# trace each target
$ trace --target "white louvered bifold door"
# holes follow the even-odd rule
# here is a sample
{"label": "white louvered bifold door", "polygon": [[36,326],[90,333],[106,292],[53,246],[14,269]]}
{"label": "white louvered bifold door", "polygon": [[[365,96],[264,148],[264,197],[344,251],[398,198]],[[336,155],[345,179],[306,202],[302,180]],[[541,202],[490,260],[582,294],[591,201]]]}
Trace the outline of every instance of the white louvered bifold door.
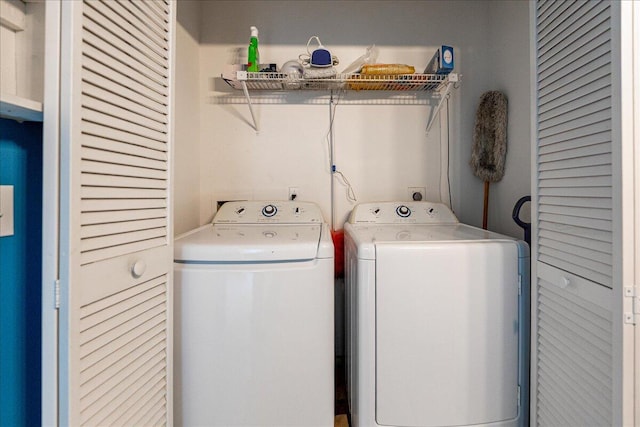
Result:
{"label": "white louvered bifold door", "polygon": [[85,426],[150,426],[171,424],[172,353],[171,288],[172,253],[170,211],[170,187],[172,47],[175,4],[164,0],[87,0],[62,2],[61,91],[61,184],[60,425]]}
{"label": "white louvered bifold door", "polygon": [[620,327],[622,316],[614,300],[617,291],[620,296],[620,256],[621,250],[620,183],[619,95],[619,69],[615,62],[619,42],[616,38],[616,26],[619,21],[619,3],[614,1],[571,1],[537,0],[532,6],[534,57],[534,174],[533,220],[532,331],[532,421],[539,426],[612,426],[619,420],[618,394],[620,361],[616,356],[616,328]]}

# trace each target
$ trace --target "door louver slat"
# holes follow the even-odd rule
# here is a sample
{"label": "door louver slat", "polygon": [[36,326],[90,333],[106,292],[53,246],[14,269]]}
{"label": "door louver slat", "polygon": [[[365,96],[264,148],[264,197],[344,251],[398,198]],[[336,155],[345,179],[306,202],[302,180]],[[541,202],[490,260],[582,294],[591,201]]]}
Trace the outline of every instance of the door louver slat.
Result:
{"label": "door louver slat", "polygon": [[611,108],[610,100],[605,95],[604,97],[589,104],[583,105],[574,110],[568,110],[563,109],[558,113],[560,114],[552,115],[548,113],[545,115],[541,115],[539,119],[539,129],[546,131],[562,124],[566,123],[570,123],[581,118],[587,117],[589,116]]}
{"label": "door louver slat", "polygon": [[[601,387],[608,379],[607,375],[605,372],[608,366],[598,361],[590,360],[586,358],[579,352],[566,352],[563,356],[561,341],[554,337],[541,337],[539,342],[540,346],[540,351],[548,352],[551,357],[555,358],[562,367],[567,366],[566,370],[574,375],[583,375],[582,379],[589,384],[594,393],[600,393],[594,396],[604,401],[611,392],[611,387]],[[572,363],[566,361],[569,356],[578,360],[585,368],[582,372]],[[587,368],[589,373],[584,373]]]}
{"label": "door louver slat", "polygon": [[576,12],[576,10],[584,6],[578,2],[565,1],[567,2],[552,2],[551,6],[544,9],[544,11],[539,11],[538,15],[540,24],[539,28],[540,38],[553,39],[549,35],[554,29],[561,25],[563,25],[571,14]]}
{"label": "door louver slat", "polygon": [[[606,254],[609,260],[611,256],[611,242],[604,241],[596,239],[599,236],[593,236],[595,230],[593,230],[591,235],[572,235],[569,230],[563,230],[559,226],[560,231],[556,230],[552,232],[549,230],[545,230],[540,234],[540,238],[550,238],[555,239],[549,244],[553,246],[553,241],[558,242],[561,246],[566,248],[566,245],[574,245],[581,248],[584,248],[595,251],[602,250],[601,254]],[[600,242],[604,243],[602,246],[598,245],[598,248],[594,248],[593,244],[593,240],[597,240]],[[611,237],[604,235],[600,237]],[[559,238],[560,236],[560,240],[554,240]]]}
{"label": "door louver slat", "polygon": [[162,189],[166,188],[166,181],[157,179],[138,178],[132,177],[110,176],[109,181],[106,183],[102,176],[88,173],[86,173],[81,175],[81,183],[83,186],[104,187],[113,187],[145,189]]}
{"label": "door louver slat", "polygon": [[579,158],[594,155],[607,154],[611,152],[611,145],[605,142],[606,143],[586,145],[573,148],[567,148],[562,150],[558,149],[555,151],[544,154],[540,153],[539,156],[542,161],[546,162],[559,161],[557,160]]}
{"label": "door louver slat", "polygon": [[606,425],[610,423],[612,411],[611,402],[611,313],[607,310],[597,306],[540,279],[537,288],[538,336],[537,360],[538,392],[537,407],[539,425]]}
{"label": "door louver slat", "polygon": [[136,241],[132,241],[129,243],[122,243],[118,246],[106,247],[99,250],[91,251],[86,251],[81,254],[81,263],[83,265],[99,261],[106,258],[110,258],[150,249],[166,244],[166,237],[161,237],[159,238],[151,238],[144,240]]}
{"label": "door louver slat", "polygon": [[[169,13],[168,7],[168,3],[163,0],[142,0],[141,3],[145,4],[156,14],[163,19],[166,19],[166,15]],[[133,2],[136,3],[138,2]]]}
{"label": "door louver slat", "polygon": [[[131,112],[151,122],[150,128],[157,128],[161,126],[165,128],[167,123],[166,119],[166,115],[154,111],[141,105],[137,102],[128,99],[122,96],[122,94],[117,94],[94,85],[84,84],[81,91],[89,98],[99,100],[110,105],[114,105]],[[131,116],[129,120],[134,119]]]}
{"label": "door louver slat", "polygon": [[545,229],[541,233],[541,237],[547,237],[552,236],[556,233],[561,233],[567,236],[573,236],[586,239],[583,241],[591,243],[589,239],[605,242],[608,246],[612,244],[612,237],[610,232],[596,229],[587,229],[569,224],[563,224],[555,222],[549,222],[545,225]]}
{"label": "door louver slat", "polygon": [[[103,146],[97,148],[109,149],[107,141],[113,141],[125,143],[140,147],[148,148],[148,149],[167,153],[166,141],[158,141],[132,134],[128,132],[118,129],[110,128],[99,124],[83,121],[81,124],[81,131],[84,136],[89,135],[92,137],[104,138],[105,142]],[[87,143],[87,146],[95,147],[92,143],[94,138],[87,138],[92,140]]]}
{"label": "door louver slat", "polygon": [[143,128],[163,133],[167,133],[167,129],[166,125],[147,118],[123,107],[105,102],[105,101],[84,95],[83,98],[83,104],[86,109],[92,110],[98,112],[108,112],[109,116],[122,121],[131,123]]}
{"label": "door louver slat", "polygon": [[154,31],[154,27],[149,25],[141,20],[138,16],[130,12],[129,8],[125,7],[129,3],[121,3],[113,1],[109,1],[94,5],[95,9],[126,32],[134,37],[146,47],[162,57],[167,58],[168,43],[163,33]]}
{"label": "door louver slat", "polygon": [[[612,264],[611,254],[606,252],[607,249],[610,249],[611,245],[606,244],[602,244],[595,248],[584,246],[591,243],[586,239],[580,240],[582,239],[571,238],[564,234],[560,234],[548,239],[543,236],[540,236],[540,240],[544,242],[549,248],[562,252],[569,253],[594,263],[592,268],[597,268],[599,264],[608,267]],[[565,240],[558,240],[558,237],[565,237]]]}
{"label": "door louver slat", "polygon": [[539,134],[540,138],[543,138],[568,132],[581,128],[586,125],[594,123],[600,123],[609,119],[610,115],[608,108],[605,108],[587,115],[574,118],[571,118],[569,115],[562,117],[563,123],[551,124],[542,122],[540,123]]}
{"label": "door louver slat", "polygon": [[[124,165],[158,171],[167,171],[166,160],[162,159],[155,159],[139,155],[119,152],[107,149],[111,147],[101,147],[89,146],[85,144],[81,151],[81,156],[83,160],[117,165]],[[150,150],[140,149],[136,147],[132,147],[142,153]],[[162,158],[162,153],[158,153]]]}
{"label": "door louver slat", "polygon": [[127,30],[123,30],[119,27],[118,22],[110,19],[103,14],[114,15],[109,8],[99,1],[88,1],[85,8],[84,21],[85,29],[115,47],[144,63],[147,68],[152,69],[163,77],[167,77],[166,69],[163,65],[167,58],[164,54],[159,54],[150,49],[144,42],[144,38],[139,40],[137,35],[131,34],[137,32],[134,26],[130,23],[126,23]]}
{"label": "door louver slat", "polygon": [[610,193],[608,186],[597,187],[593,186],[589,187],[573,187],[569,188],[560,186],[561,187],[545,187],[541,188],[538,194],[541,196],[559,196],[564,198],[575,197],[588,196],[590,195],[594,197],[607,197]]}
{"label": "door louver slat", "polygon": [[[81,364],[84,368],[80,371],[82,382],[80,408],[81,420],[83,424],[94,425],[111,425],[114,418],[118,417],[124,411],[131,410],[149,392],[154,393],[165,387],[166,343],[163,339],[152,346],[144,345],[148,340],[166,328],[166,319],[164,307],[167,303],[165,290],[167,278],[163,276],[111,296],[96,303],[82,307],[81,325],[86,325],[80,334]],[[101,322],[96,323],[90,319],[94,316],[105,316],[104,309],[110,310],[110,323],[106,325]],[[99,362],[108,363],[98,372],[90,369]],[[153,309],[142,310],[141,301]]]}
{"label": "door louver slat", "polygon": [[[556,85],[560,88],[569,82],[566,76],[582,77],[607,63],[603,59],[607,54],[606,45],[607,39],[609,36],[609,24],[608,19],[597,23],[597,26],[593,28],[593,33],[584,35],[583,38],[578,38],[579,44],[568,48],[563,45],[555,47],[545,55],[541,55],[538,59],[542,61],[549,60],[550,62],[545,64],[544,69],[539,76],[541,89],[548,90],[552,85]],[[541,93],[541,95],[549,95],[546,93]],[[558,71],[555,73],[551,72],[554,70]]]}
{"label": "door louver slat", "polygon": [[160,208],[162,209],[143,209],[129,210],[110,212],[88,212],[83,214],[81,225],[88,226],[98,224],[116,224],[120,222],[138,220],[158,218],[166,218],[167,214],[166,209]]}
{"label": "door louver slat", "polygon": [[[610,63],[607,60],[605,55],[592,62],[587,64],[571,73],[562,77],[554,76],[554,79],[547,79],[540,82],[539,91],[542,106],[550,100],[554,99],[553,93],[560,90],[565,93],[569,93],[586,85],[597,85],[598,81],[610,75],[611,71]],[[543,121],[556,114],[560,114],[565,111],[563,110],[552,113],[546,111],[540,115],[540,120]]]}
{"label": "door louver slat", "polygon": [[[561,87],[567,85],[572,81],[596,70],[605,65],[608,61],[607,44],[600,45],[595,50],[571,63],[566,64],[566,68],[549,69],[546,78],[539,78],[539,87],[544,88],[550,85],[556,84]],[[555,69],[557,73],[551,73]]]}
{"label": "door louver slat", "polygon": [[[567,191],[570,191],[575,188],[588,188],[590,187],[594,188],[611,187],[611,177],[605,174],[601,175],[594,175],[591,179],[589,183],[578,177],[547,177],[544,183],[540,185],[540,189],[550,188],[554,188],[558,189],[563,188]],[[601,192],[599,195],[602,196]]]}
{"label": "door louver slat", "polygon": [[589,135],[578,139],[562,141],[555,144],[548,144],[539,148],[539,155],[544,155],[554,153],[558,151],[562,151],[602,144],[608,145],[609,141],[611,141],[611,137],[610,132],[602,132]]}
{"label": "door louver slat", "polygon": [[592,218],[583,218],[566,215],[559,215],[551,213],[544,213],[544,212],[539,215],[540,228],[544,227],[552,232],[554,227],[572,226],[582,228],[584,233],[588,233],[592,230],[599,230],[607,232],[611,232],[612,230],[611,221],[603,220],[599,220]]}
{"label": "door louver slat", "polygon": [[88,107],[88,108],[83,109],[83,118],[84,120],[105,126],[114,128],[140,136],[147,138],[154,139],[158,141],[162,141],[166,139],[166,133],[141,126],[136,123],[104,113],[99,110],[93,110]]}
{"label": "door louver slat", "polygon": [[600,134],[604,132],[611,132],[611,125],[610,121],[603,121],[605,122],[596,123],[586,126],[580,129],[576,129],[569,132],[562,133],[548,137],[539,141],[541,147],[551,144],[555,144],[567,141],[591,137],[589,136]]}
{"label": "door louver slat", "polygon": [[[538,57],[540,58],[547,50],[554,49],[558,50],[566,48],[571,49],[581,46],[580,40],[586,38],[593,28],[587,24],[594,20],[608,19],[607,14],[603,14],[603,10],[608,7],[605,3],[599,2],[578,1],[568,2],[574,6],[564,20],[559,19],[555,13],[543,20],[549,24],[547,29],[540,29],[537,36],[538,44]],[[549,63],[553,66],[553,61]]]}
{"label": "door louver slat", "polygon": [[146,28],[164,40],[168,42],[168,37],[165,26],[165,21],[162,17],[152,12],[146,4],[145,2],[132,2],[117,0],[118,4],[125,8],[128,11],[146,25]]}
{"label": "door louver slat", "polygon": [[[611,165],[600,165],[598,166],[594,166],[568,169],[564,170],[559,169],[539,172],[539,177],[541,178],[540,187],[551,186],[549,183],[557,183],[562,181],[558,178],[574,178],[569,182],[573,182],[572,186],[588,187],[593,186],[603,186],[603,183],[607,182],[611,183]],[[599,184],[594,184],[595,181]]]}
{"label": "door louver slat", "polygon": [[167,155],[166,152],[119,141],[111,139],[104,138],[96,135],[84,134],[82,139],[83,143],[83,147],[116,153],[124,154],[132,156],[136,156],[140,158],[157,160],[166,163],[167,159]]}
{"label": "door louver slat", "polygon": [[602,209],[606,212],[606,208],[611,205],[611,199],[608,197],[579,197],[576,195],[566,197],[546,196],[540,195],[540,202],[548,205],[555,206],[575,207],[586,208]]}
{"label": "door louver slat", "polygon": [[[91,44],[92,38],[89,34],[83,46],[87,53],[83,58],[83,71],[85,75],[84,80],[111,92],[118,93],[127,98],[138,101],[150,109],[166,115],[166,105],[162,104],[165,100],[167,90],[163,78],[142,68],[133,68],[136,64],[121,52],[112,50],[109,45],[94,40],[94,44],[101,49],[94,48]],[[145,97],[152,101],[148,102]]]}
{"label": "door louver slat", "polygon": [[82,383],[83,387],[83,397],[93,394],[100,394],[101,390],[109,381],[117,384],[128,375],[127,367],[129,367],[141,360],[147,360],[151,355],[155,355],[163,351],[165,344],[164,342],[166,338],[164,334],[158,334],[151,339],[145,342],[123,357],[103,370],[95,373],[102,367],[103,363],[99,363],[91,367],[82,373],[83,379],[88,378]]}
{"label": "door louver slat", "polygon": [[81,151],[81,155],[82,159],[90,161],[132,166],[146,169],[150,169],[160,171],[166,171],[167,167],[166,160],[158,159],[152,159],[136,155],[132,155],[127,153],[120,153],[109,150],[105,150],[101,148],[87,147],[85,144]]}

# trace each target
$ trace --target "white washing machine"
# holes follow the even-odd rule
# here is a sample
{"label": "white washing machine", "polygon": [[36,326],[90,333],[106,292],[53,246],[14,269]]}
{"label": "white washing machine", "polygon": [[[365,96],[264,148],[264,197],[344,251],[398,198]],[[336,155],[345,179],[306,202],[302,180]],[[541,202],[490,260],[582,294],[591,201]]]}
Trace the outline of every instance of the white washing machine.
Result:
{"label": "white washing machine", "polygon": [[221,207],[213,222],[179,237],[175,243],[174,281],[175,285],[175,354],[174,421],[177,426],[334,426],[334,250],[329,230],[317,205],[303,202],[227,202]]}
{"label": "white washing machine", "polygon": [[446,205],[427,202],[402,203],[384,202],[357,205],[345,227],[345,276],[347,292],[347,390],[352,426],[436,427],[451,426],[528,426],[528,317],[529,250],[525,242],[460,223]]}

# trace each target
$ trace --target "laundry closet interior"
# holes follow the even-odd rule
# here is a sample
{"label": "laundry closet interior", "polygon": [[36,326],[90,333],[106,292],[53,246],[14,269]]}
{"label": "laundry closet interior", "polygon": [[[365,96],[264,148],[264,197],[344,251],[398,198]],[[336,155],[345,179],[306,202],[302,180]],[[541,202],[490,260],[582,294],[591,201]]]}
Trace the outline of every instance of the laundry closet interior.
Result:
{"label": "laundry closet interior", "polygon": [[[316,202],[332,229],[340,231],[356,203],[383,201],[411,201],[416,188],[425,200],[450,205],[461,222],[481,226],[484,183],[473,175],[469,164],[475,116],[481,94],[492,89],[502,91],[509,101],[507,164],[504,179],[491,186],[488,229],[522,239],[524,231],[511,220],[512,207],[520,197],[530,194],[530,96],[529,3],[523,2],[424,2],[230,2],[214,1],[177,3],[175,182],[174,226],[176,235],[211,221],[221,201],[252,200],[290,200],[294,191],[296,200]],[[233,89],[219,75],[228,76],[233,64],[246,63],[250,26],[258,27],[260,63],[281,65],[307,53],[307,41],[315,35],[339,62],[334,68],[340,72],[374,45],[378,51],[378,62],[408,64],[420,73],[441,45],[452,46],[459,82],[449,88],[448,96],[442,99],[447,85],[433,91],[402,91],[312,90],[293,88],[275,91],[248,88],[251,110],[242,88]],[[335,342],[337,381],[344,381],[345,337],[345,288],[342,276],[335,280]],[[337,384],[339,394],[337,406],[345,407],[344,385]],[[312,40],[309,49],[317,46]]]}

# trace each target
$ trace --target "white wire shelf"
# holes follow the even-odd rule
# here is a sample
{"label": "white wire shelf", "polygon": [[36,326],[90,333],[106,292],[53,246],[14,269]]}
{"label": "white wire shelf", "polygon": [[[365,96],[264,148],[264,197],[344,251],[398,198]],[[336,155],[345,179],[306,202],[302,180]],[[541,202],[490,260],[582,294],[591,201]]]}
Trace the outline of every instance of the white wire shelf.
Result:
{"label": "white wire shelf", "polygon": [[334,77],[328,78],[302,78],[296,75],[273,72],[256,72],[236,71],[235,76],[223,73],[222,77],[232,88],[244,90],[243,83],[250,90],[267,90],[271,91],[292,90],[322,90],[391,91],[438,92],[448,84],[458,82],[459,78],[458,74],[452,73],[447,75],[431,74],[376,75],[352,74],[338,74]]}
{"label": "white wire shelf", "polygon": [[274,72],[257,72],[236,71],[229,73],[223,73],[222,78],[233,88],[243,90],[252,118],[255,131],[259,131],[258,125],[248,90],[277,91],[316,90],[332,91],[337,90],[362,91],[425,92],[432,93],[440,95],[440,100],[427,126],[428,133],[443,102],[448,97],[451,90],[459,80],[459,75],[455,73],[445,74],[418,74],[384,75],[340,74],[330,78],[301,78],[300,76]]}

